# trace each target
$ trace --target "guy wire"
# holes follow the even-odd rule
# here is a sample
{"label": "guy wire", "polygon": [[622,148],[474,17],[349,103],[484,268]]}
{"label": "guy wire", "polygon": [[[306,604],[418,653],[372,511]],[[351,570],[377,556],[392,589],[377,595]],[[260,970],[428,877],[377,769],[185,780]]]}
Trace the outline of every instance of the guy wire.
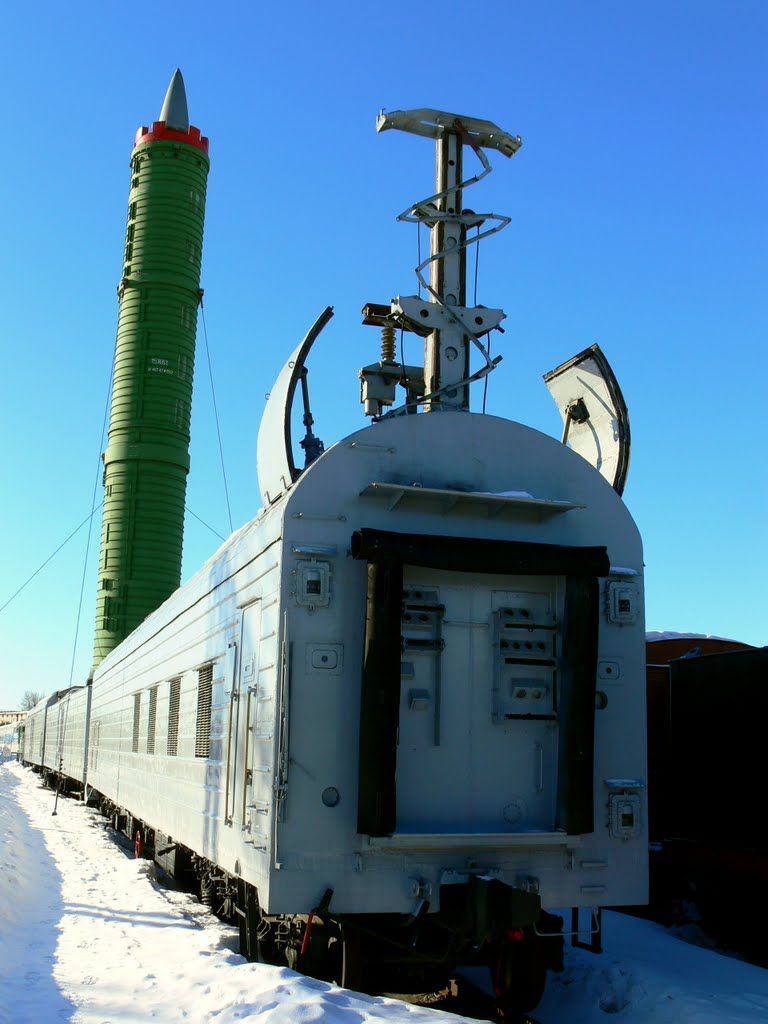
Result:
{"label": "guy wire", "polygon": [[[416,223],[417,227],[417,266],[421,266],[421,231],[422,223],[418,219]],[[420,299],[422,296],[422,290],[421,281],[417,279],[418,281],[418,295]]]}
{"label": "guy wire", "polygon": [[195,513],[189,506],[185,504],[185,510],[199,522],[223,541],[227,539],[223,536],[208,523]]}
{"label": "guy wire", "polygon": [[474,285],[473,306],[477,306],[478,273],[479,267],[479,255],[480,227],[478,224],[477,229],[477,235],[475,249]]}
{"label": "guy wire", "polygon": [[81,582],[69,678],[69,686],[72,686],[83,600],[91,538],[93,517],[96,510],[96,502],[99,480],[103,472],[102,468],[101,455],[104,445],[104,440],[109,410],[115,363],[115,353],[111,362],[109,378],[99,445],[99,453],[97,461],[97,470],[94,481],[86,545]]}
{"label": "guy wire", "polygon": [[[473,300],[473,306],[477,307],[477,297],[479,270],[480,232],[480,224],[477,227],[477,235],[475,247],[474,289]],[[488,385],[489,373],[484,378],[482,413],[486,414],[486,406],[488,390]],[[489,359],[491,354],[491,337],[489,333],[487,341],[487,352]]]}
{"label": "guy wire", "polygon": [[[483,400],[482,411],[484,415],[486,411],[486,404],[488,389],[488,379],[489,375],[486,375],[484,379]],[[491,351],[491,339],[489,334],[488,341],[488,352],[489,358]]]}
{"label": "guy wire", "polygon": [[[4,603],[0,608],[0,614],[16,598],[65,546],[92,518],[98,509],[92,510],[86,517],[56,548],[27,579]],[[101,507],[102,502],[98,507]]]}
{"label": "guy wire", "polygon": [[221,436],[212,368],[202,293],[200,299],[200,304],[209,374],[218,442],[223,481],[229,521],[230,533],[233,533],[233,527],[230,503]]}
{"label": "guy wire", "polygon": [[[96,509],[96,502],[99,480],[102,472],[101,463],[101,454],[104,444],[104,438],[109,410],[115,363],[115,355],[113,355],[109,376],[99,447],[99,455],[92,494],[91,511],[88,522],[88,528],[76,621],[69,677],[69,689],[72,687],[80,624],[89,553],[93,519]],[[59,776],[52,815],[56,815],[63,774],[63,755],[71,694],[66,695],[66,704],[57,739],[58,768]]]}

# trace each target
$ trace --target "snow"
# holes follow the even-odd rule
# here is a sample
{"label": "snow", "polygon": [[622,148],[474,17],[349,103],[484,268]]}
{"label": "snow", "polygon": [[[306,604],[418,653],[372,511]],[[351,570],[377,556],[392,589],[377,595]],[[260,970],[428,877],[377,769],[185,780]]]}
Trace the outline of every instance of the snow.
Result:
{"label": "snow", "polygon": [[[233,1024],[244,1021],[271,1024],[377,1024],[445,1024],[469,1019],[392,1000],[365,996],[303,977],[287,969],[247,962],[237,954],[237,935],[189,895],[159,886],[149,861],[137,861],[116,843],[98,814],[72,800],[60,799],[57,816],[52,816],[54,795],[41,787],[37,776],[13,762],[0,765],[0,1023],[41,1024],[70,1020],[74,1024],[165,1024],[186,1020],[198,1024]],[[596,1024],[612,1014],[624,1024],[751,1024],[768,1020],[768,971],[694,945],[656,924],[606,912],[605,954],[598,956],[568,948],[566,972],[551,978],[535,1018],[543,1024]]]}
{"label": "snow", "polygon": [[722,641],[733,643],[739,642],[717,635],[709,634],[679,632],[660,630],[651,630],[646,632],[646,642],[651,642],[682,639],[706,639]]}
{"label": "snow", "polygon": [[0,767],[0,1023],[39,1024],[69,1020],[78,1024],[145,1024],[149,1021],[218,1024],[259,1021],[274,1024],[357,1024],[361,1022],[395,1024],[438,1024],[462,1018],[388,999],[369,997],[301,976],[286,968],[247,963],[238,953],[237,930],[220,922],[191,896],[158,886],[151,861],[136,860],[114,842],[99,814],[72,800],[60,799],[57,816],[52,817],[54,794],[40,786],[39,776],[13,762]]}
{"label": "snow", "polygon": [[0,726],[0,763],[14,755],[18,748],[18,737],[15,725],[11,727]]}
{"label": "snow", "polygon": [[487,494],[499,497],[508,497],[528,499],[533,499],[533,495],[529,492],[522,490],[504,490],[506,491],[492,492],[474,492],[476,493]]}

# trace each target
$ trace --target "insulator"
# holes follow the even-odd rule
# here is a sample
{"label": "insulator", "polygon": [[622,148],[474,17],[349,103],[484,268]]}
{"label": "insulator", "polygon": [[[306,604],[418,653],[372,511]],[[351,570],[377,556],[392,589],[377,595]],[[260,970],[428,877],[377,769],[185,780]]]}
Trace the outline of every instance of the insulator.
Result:
{"label": "insulator", "polygon": [[396,346],[395,343],[395,330],[394,326],[388,324],[381,327],[381,363],[390,363],[395,361]]}

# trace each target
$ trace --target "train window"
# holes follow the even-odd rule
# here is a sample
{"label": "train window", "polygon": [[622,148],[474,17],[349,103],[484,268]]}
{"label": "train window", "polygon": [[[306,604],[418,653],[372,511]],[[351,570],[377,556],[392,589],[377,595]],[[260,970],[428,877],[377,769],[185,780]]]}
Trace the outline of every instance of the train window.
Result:
{"label": "train window", "polygon": [[139,730],[141,699],[141,692],[134,694],[133,723],[132,748],[132,752],[138,752],[139,746]]}
{"label": "train window", "polygon": [[157,715],[157,696],[158,686],[152,686],[149,691],[149,705],[147,735],[147,754],[154,754],[155,750],[156,717]]}
{"label": "train window", "polygon": [[171,756],[176,756],[178,751],[179,711],[181,680],[180,676],[170,680],[169,701],[168,730],[167,743],[167,754]]}
{"label": "train window", "polygon": [[195,750],[195,756],[207,758],[210,752],[213,664],[211,663],[198,670],[198,695],[196,729]]}

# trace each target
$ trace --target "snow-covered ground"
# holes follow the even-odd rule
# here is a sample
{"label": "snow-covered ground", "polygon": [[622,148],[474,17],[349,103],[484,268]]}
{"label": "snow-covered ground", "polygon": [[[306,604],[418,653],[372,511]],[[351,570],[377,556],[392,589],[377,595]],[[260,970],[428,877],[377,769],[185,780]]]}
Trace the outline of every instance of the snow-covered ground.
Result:
{"label": "snow-covered ground", "polygon": [[[158,886],[150,862],[133,860],[108,836],[100,816],[73,801],[61,800],[53,818],[53,793],[40,787],[38,776],[11,762],[0,766],[0,1022],[11,1024],[140,1024],[150,1021],[224,1024],[247,1021],[273,1024],[456,1023],[463,1018],[386,999],[363,996],[272,966],[246,963],[237,953],[236,931],[222,924],[190,896]],[[606,914],[605,953],[599,958],[579,950],[568,950],[566,972],[551,979],[536,1017],[544,1024],[606,1024],[610,1014],[627,1024],[755,1024],[768,1021],[768,971],[688,943],[657,925],[616,914]]]}

